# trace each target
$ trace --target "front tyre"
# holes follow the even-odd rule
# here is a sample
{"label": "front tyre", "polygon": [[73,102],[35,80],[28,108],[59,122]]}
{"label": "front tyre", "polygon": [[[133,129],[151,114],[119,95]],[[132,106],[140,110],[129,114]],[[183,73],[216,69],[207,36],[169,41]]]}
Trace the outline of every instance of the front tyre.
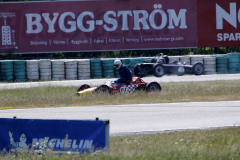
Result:
{"label": "front tyre", "polygon": [[155,82],[153,82],[149,83],[146,87],[146,92],[157,92],[161,91],[161,87],[159,83]]}
{"label": "front tyre", "polygon": [[179,76],[183,76],[185,73],[185,67],[181,66],[182,67],[178,67],[177,72],[178,77]]}
{"label": "front tyre", "polygon": [[80,86],[77,90],[77,92],[82,91],[82,90],[90,88],[91,87],[87,84],[84,84]]}
{"label": "front tyre", "polygon": [[110,94],[110,88],[106,85],[102,85],[96,88],[96,93],[98,94],[102,94],[102,93],[106,94]]}

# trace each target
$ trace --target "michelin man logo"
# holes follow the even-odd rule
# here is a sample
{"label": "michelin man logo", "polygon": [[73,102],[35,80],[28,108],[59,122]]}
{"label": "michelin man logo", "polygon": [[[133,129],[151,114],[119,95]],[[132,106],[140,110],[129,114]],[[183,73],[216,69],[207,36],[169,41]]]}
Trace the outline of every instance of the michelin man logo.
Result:
{"label": "michelin man logo", "polygon": [[19,139],[19,141],[15,141],[13,137],[13,131],[12,133],[9,129],[8,136],[9,134],[9,139],[12,149],[20,150],[23,149],[28,149],[28,147],[26,143],[27,139],[25,134],[23,132],[21,135]]}

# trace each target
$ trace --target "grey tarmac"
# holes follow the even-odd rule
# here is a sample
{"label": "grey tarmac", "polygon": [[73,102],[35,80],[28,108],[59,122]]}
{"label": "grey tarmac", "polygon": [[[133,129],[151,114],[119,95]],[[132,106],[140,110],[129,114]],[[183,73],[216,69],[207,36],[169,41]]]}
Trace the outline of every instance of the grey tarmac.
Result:
{"label": "grey tarmac", "polygon": [[51,108],[23,109],[18,109],[0,110],[0,118],[13,118],[15,115],[17,118],[38,119],[63,119],[86,120],[95,120],[97,117],[101,120],[110,120],[110,136],[127,135],[164,132],[194,129],[207,129],[215,127],[240,126],[240,101],[223,101],[219,102],[199,102],[177,103],[146,104],[118,105],[94,106],[88,106],[84,107],[80,106],[73,107]]}

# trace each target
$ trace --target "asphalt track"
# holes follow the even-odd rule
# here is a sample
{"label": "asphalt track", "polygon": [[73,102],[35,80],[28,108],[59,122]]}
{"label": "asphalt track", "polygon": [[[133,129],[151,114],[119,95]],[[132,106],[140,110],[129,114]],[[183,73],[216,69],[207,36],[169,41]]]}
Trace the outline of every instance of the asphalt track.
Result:
{"label": "asphalt track", "polygon": [[196,129],[206,129],[215,127],[236,126],[240,126],[240,101],[232,101],[228,102],[201,102],[179,103],[144,104],[136,105],[117,105],[99,106],[77,107],[49,108],[27,109],[20,109],[0,110],[0,118],[13,118],[15,115],[17,118],[38,119],[68,119],[91,120],[95,120],[97,117],[101,120],[110,120],[110,136],[142,134],[147,133],[151,133]]}
{"label": "asphalt track", "polygon": [[[0,118],[12,118],[15,116],[18,118],[41,119],[84,119],[93,120],[97,117],[101,120],[110,120],[110,136],[121,135],[151,133],[180,130],[199,129],[205,129],[218,127],[235,126],[240,126],[240,97],[239,101],[205,102],[174,103],[148,104],[119,105],[97,106],[90,106],[84,107],[78,106],[74,107],[52,108],[22,109],[18,109],[0,110]],[[205,75],[199,76],[187,75],[179,77],[180,76],[165,76],[160,78],[152,77],[147,77],[143,79],[148,82],[154,80],[161,83],[172,82],[195,81],[204,81],[227,80],[240,80],[240,74],[226,74],[224,75]],[[96,80],[66,81],[55,82],[51,81],[51,82],[15,83],[4,83],[0,84],[1,89],[25,88],[43,86],[78,86],[85,83],[92,85],[99,85],[108,80],[114,80],[112,79],[100,79]]]}

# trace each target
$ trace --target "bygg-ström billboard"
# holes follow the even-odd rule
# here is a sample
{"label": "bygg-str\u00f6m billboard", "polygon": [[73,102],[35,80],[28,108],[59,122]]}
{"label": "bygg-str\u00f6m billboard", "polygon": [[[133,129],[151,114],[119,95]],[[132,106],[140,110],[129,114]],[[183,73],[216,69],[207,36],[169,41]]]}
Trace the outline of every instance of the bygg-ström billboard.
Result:
{"label": "bygg-str\u00f6m billboard", "polygon": [[33,53],[67,51],[90,51],[142,49],[175,48],[197,47],[197,5],[195,0],[126,0],[95,0],[87,1],[67,1],[33,2],[22,2],[0,3],[0,24],[1,30],[0,35],[0,53]]}

